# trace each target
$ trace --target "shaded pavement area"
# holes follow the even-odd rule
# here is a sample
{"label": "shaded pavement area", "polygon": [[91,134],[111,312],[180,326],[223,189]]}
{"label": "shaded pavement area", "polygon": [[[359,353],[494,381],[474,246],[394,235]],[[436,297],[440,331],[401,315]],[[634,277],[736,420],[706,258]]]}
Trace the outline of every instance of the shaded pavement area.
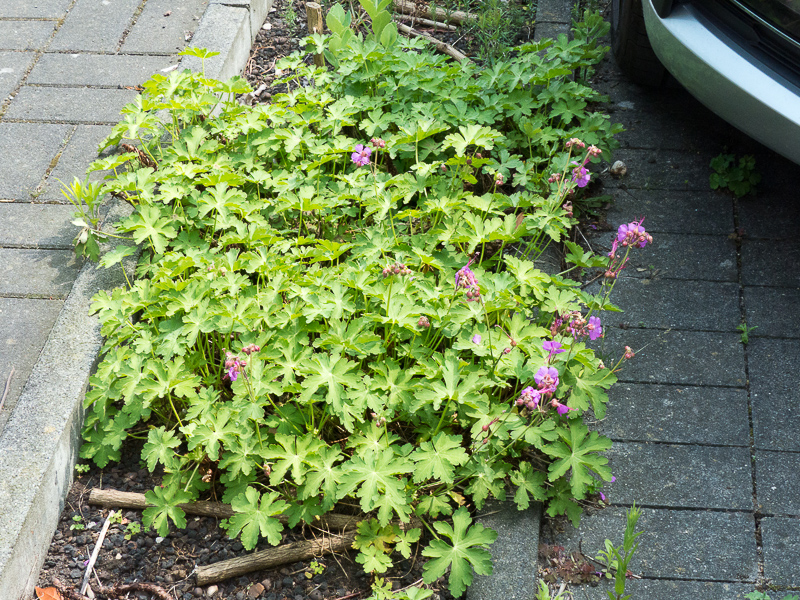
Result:
{"label": "shaded pavement area", "polygon": [[[643,578],[629,580],[627,593],[646,600],[729,600],[742,598],[757,587],[773,586],[772,598],[783,598],[782,590],[800,585],[800,362],[800,237],[800,210],[795,181],[800,168],[760,146],[713,115],[675,83],[660,90],[646,90],[629,83],[609,57],[600,68],[595,84],[611,98],[611,119],[626,126],[614,158],[626,163],[628,175],[618,180],[602,174],[605,190],[614,200],[607,219],[612,231],[596,234],[590,241],[597,252],[608,252],[616,227],[642,217],[655,242],[631,254],[631,261],[616,286],[612,300],[626,312],[604,315],[606,365],[630,346],[637,352],[618,374],[620,382],[611,388],[607,417],[595,426],[615,442],[609,455],[616,482],[605,486],[611,507],[585,514],[578,531],[566,522],[548,522],[541,539],[576,550],[580,541],[584,553],[595,557],[607,537],[616,545],[622,544],[626,509],[634,503],[642,509],[640,546],[629,569]],[[753,154],[762,179],[756,195],[737,199],[729,192],[709,189],[710,159],[722,153]],[[573,588],[575,599],[606,599],[606,586]],[[748,343],[744,344],[740,324],[749,328]]]}

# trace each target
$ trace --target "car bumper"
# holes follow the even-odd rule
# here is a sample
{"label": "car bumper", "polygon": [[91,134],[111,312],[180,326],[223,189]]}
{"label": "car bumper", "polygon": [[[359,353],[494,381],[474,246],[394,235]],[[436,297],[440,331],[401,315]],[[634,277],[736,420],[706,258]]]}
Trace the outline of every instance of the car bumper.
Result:
{"label": "car bumper", "polygon": [[667,70],[695,97],[712,111],[750,136],[800,165],[800,89],[739,45],[711,23],[690,4],[677,4],[666,18],[658,17],[651,0],[643,0],[644,16],[649,39],[654,51]]}

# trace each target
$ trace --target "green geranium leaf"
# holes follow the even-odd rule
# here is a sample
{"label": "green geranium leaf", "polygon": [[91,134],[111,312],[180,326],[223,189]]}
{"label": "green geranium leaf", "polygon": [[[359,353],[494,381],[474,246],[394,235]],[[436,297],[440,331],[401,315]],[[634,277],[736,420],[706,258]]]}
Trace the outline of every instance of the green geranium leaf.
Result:
{"label": "green geranium leaf", "polygon": [[283,525],[274,517],[283,513],[288,505],[282,500],[278,500],[279,495],[276,491],[269,494],[261,494],[252,487],[248,487],[244,495],[239,496],[232,501],[231,506],[235,513],[228,521],[228,533],[231,538],[236,537],[241,531],[241,540],[243,545],[247,550],[251,550],[256,546],[259,536],[266,537],[271,545],[278,545],[282,538]]}

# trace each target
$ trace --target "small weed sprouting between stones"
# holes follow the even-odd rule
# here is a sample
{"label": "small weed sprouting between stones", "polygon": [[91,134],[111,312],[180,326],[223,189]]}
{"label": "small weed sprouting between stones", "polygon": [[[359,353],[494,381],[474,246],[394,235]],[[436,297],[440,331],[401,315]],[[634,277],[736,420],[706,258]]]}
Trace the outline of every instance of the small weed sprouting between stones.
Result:
{"label": "small weed sprouting between stones", "polygon": [[749,342],[749,333],[759,326],[748,327],[746,323],[742,323],[737,326],[737,330],[739,330],[741,335],[741,343],[746,346]]}
{"label": "small weed sprouting between stones", "polygon": [[710,175],[710,185],[711,189],[729,188],[738,198],[750,193],[755,194],[756,185],[761,181],[761,176],[755,169],[755,158],[751,155],[742,156],[736,165],[735,155],[723,153],[712,159],[710,165],[715,172]]}
{"label": "small weed sprouting between stones", "polygon": [[627,517],[623,543],[620,547],[615,547],[611,541],[606,539],[604,544],[605,548],[595,557],[605,565],[605,577],[614,579],[614,591],[606,590],[610,600],[629,600],[631,596],[625,595],[626,581],[630,574],[628,567],[640,543],[635,540],[641,535],[642,531],[636,531],[636,526],[641,515],[641,511],[634,504],[626,513]]}
{"label": "small weed sprouting between stones", "polygon": [[[490,69],[448,62],[381,21],[384,3],[371,6],[380,34],[347,34],[348,14],[337,12],[338,34],[308,37],[310,51],[336,60],[336,71],[310,67],[299,53],[281,63],[289,93],[276,95],[270,105],[242,106],[234,98],[250,89],[240,77],[222,83],[187,71],[154,76],[102,146],[134,141],[123,154],[96,161],[90,169],[113,172],[100,189],[76,181],[69,193],[80,209],[78,251],[98,256],[93,208],[83,206],[108,192],[132,204],[135,211],[116,225],[116,233],[144,246],[135,282],[93,298],[105,338],[100,365],[91,380],[81,456],[103,466],[118,459],[126,437],[145,439],[141,457],[149,470],[163,472],[162,485],[149,492],[142,522],[165,536],[171,524],[186,526],[182,503],[213,497],[230,504],[235,514],[222,525],[249,550],[260,540],[280,544],[284,524],[310,523],[344,501],[364,513],[356,539],[359,563],[376,576],[391,568],[395,551],[406,558],[420,542],[427,585],[446,575],[453,595],[460,596],[476,574],[492,572],[488,547],[498,534],[474,522],[469,507],[481,508],[488,497],[506,499],[508,486],[519,509],[543,500],[550,515],[565,514],[577,525],[582,498],[612,476],[604,455],[611,441],[587,429],[581,415],[604,416],[608,390],[631,350],[607,369],[587,343],[602,337],[601,310],[616,310],[608,298],[631,251],[652,241],[639,220],[619,227],[609,256],[596,256],[564,238],[581,210],[581,191],[591,178],[589,167],[612,148],[616,126],[590,108],[603,98],[572,75],[600,60],[606,50],[595,43],[608,26],[594,13],[575,29],[575,40],[529,44]],[[534,263],[548,244],[565,243],[567,270],[549,276]],[[589,294],[567,276],[573,269],[600,269],[605,282],[599,295]],[[121,244],[99,258],[102,267],[114,267],[135,249]],[[431,590],[410,588],[394,598],[425,598]],[[377,576],[373,588],[376,599],[393,594]],[[205,59],[213,53],[193,48],[186,52]]]}

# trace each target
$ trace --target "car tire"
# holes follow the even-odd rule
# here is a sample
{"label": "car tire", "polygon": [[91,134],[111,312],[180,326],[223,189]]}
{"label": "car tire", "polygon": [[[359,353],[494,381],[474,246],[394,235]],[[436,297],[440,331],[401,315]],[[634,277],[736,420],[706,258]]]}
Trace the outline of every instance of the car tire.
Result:
{"label": "car tire", "polygon": [[637,83],[653,87],[661,86],[665,82],[666,70],[655,54],[650,44],[647,34],[644,19],[642,1],[648,0],[611,0],[611,19],[612,51],[616,61],[625,74]]}

